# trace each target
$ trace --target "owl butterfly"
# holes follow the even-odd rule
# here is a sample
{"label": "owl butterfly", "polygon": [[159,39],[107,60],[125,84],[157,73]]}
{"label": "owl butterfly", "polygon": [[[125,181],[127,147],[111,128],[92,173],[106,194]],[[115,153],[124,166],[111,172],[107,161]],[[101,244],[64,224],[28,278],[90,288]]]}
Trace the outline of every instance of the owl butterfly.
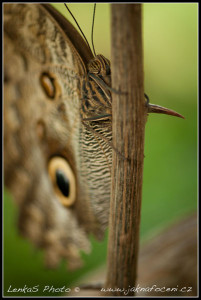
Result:
{"label": "owl butterfly", "polygon": [[[6,185],[11,191],[19,207],[19,228],[21,233],[32,241],[36,246],[44,249],[47,266],[57,266],[61,258],[67,259],[69,268],[77,268],[81,262],[79,251],[90,252],[90,243],[87,235],[92,232],[99,240],[103,237],[108,221],[110,193],[110,172],[112,155],[111,98],[111,78],[109,61],[101,55],[94,57],[86,43],[73,26],[51,6],[46,4],[4,4],[4,164],[5,168],[4,175]],[[160,110],[165,114],[169,111],[156,106],[148,104],[148,112],[156,112]],[[172,112],[168,114],[181,115]]]}
{"label": "owl butterfly", "polygon": [[[89,231],[101,240],[107,225],[110,193],[111,139],[112,134],[110,112],[111,114],[111,98],[109,90],[103,93],[100,83],[86,74],[91,67],[96,72],[97,65],[92,53],[80,35],[70,23],[52,7],[46,4],[4,4],[4,11],[4,148],[5,184],[11,191],[19,207],[19,228],[21,233],[33,242],[36,246],[45,249],[46,264],[51,267],[56,266],[61,258],[68,259],[68,268],[76,268],[81,264],[79,249],[90,253],[90,243],[87,236]],[[110,85],[110,75],[101,74],[102,82]],[[100,55],[103,65],[110,62]],[[86,121],[86,119],[94,116],[95,120]],[[93,98],[89,103],[88,98]]]}

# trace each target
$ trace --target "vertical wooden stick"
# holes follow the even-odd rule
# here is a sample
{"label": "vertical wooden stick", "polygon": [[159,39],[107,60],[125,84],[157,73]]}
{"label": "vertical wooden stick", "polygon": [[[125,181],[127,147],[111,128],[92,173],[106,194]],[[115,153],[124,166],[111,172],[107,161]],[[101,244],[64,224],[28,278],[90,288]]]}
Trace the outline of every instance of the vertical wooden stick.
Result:
{"label": "vertical wooden stick", "polygon": [[[109,228],[108,255],[108,268],[107,273],[106,288],[119,289],[128,289],[135,286],[138,255],[139,233],[142,189],[144,151],[144,136],[146,113],[144,94],[143,75],[142,38],[141,15],[141,4],[111,4],[112,14],[112,87],[121,93],[112,93],[113,108],[112,106],[113,141],[114,147],[127,159],[123,159],[117,152],[113,151],[112,189],[111,198]],[[116,290],[118,291],[108,292],[108,296],[117,295],[125,296],[125,292]],[[127,295],[134,295],[133,291],[127,291]]]}

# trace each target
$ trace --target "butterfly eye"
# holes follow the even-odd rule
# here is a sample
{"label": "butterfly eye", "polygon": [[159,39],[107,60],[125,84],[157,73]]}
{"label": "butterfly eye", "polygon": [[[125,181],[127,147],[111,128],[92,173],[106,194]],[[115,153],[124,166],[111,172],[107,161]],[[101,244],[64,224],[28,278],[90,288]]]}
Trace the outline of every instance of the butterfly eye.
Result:
{"label": "butterfly eye", "polygon": [[95,58],[93,59],[89,62],[88,67],[89,73],[98,74],[100,73],[101,69],[101,64],[99,60]]}
{"label": "butterfly eye", "polygon": [[76,182],[74,173],[67,161],[64,158],[60,157],[53,157],[49,162],[48,169],[49,175],[51,180],[53,184],[54,189],[59,200],[62,204],[63,205],[69,207],[73,205],[75,201],[76,197]]}
{"label": "butterfly eye", "polygon": [[45,92],[48,98],[53,99],[55,99],[58,94],[59,88],[55,78],[50,73],[46,72],[45,72],[41,74],[40,81],[43,89]]}

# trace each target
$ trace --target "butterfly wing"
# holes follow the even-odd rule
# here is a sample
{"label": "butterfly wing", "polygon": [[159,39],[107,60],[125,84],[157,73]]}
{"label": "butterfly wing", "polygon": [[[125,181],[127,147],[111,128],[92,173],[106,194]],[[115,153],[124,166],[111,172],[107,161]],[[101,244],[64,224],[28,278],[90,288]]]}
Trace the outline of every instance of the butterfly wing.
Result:
{"label": "butterfly wing", "polygon": [[[50,6],[37,4],[4,4],[4,168],[5,183],[11,191],[19,207],[19,227],[22,234],[27,237],[37,246],[45,249],[46,261],[49,266],[56,266],[62,257],[67,259],[69,268],[80,266],[79,249],[90,252],[90,245],[87,235],[90,231],[101,237],[107,223],[110,179],[108,165],[111,155],[106,159],[105,151],[111,151],[109,145],[95,135],[82,124],[80,117],[80,78],[86,75],[85,63],[92,55],[79,34],[75,32],[70,23],[58,15]],[[70,191],[74,189],[75,199],[64,206],[57,188],[64,183],[57,181],[58,176],[49,172],[50,164],[55,157],[63,159],[68,165],[74,179],[69,179]],[[111,136],[111,130],[104,124],[102,131]],[[78,46],[84,50],[77,51]],[[96,125],[98,130],[100,130],[100,124]]]}

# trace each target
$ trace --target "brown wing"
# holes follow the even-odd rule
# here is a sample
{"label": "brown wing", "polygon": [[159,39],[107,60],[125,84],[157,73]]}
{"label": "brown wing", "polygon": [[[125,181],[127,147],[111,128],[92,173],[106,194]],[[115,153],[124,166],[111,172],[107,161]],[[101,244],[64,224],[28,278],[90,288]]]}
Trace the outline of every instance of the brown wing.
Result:
{"label": "brown wing", "polygon": [[[109,205],[110,197],[110,171],[112,159],[112,151],[111,147],[112,133],[111,120],[104,120],[106,121],[94,122],[83,122],[84,126],[80,126],[79,144],[79,157],[80,161],[79,176],[81,185],[87,194],[87,198],[89,203],[87,207],[83,207],[82,194],[77,198],[77,204],[81,206],[77,211],[79,215],[79,220],[85,224],[86,230],[94,233],[96,237],[101,239],[108,224]],[[59,13],[51,6],[46,4],[41,5],[46,9],[53,19],[53,20],[57,22],[62,30],[66,34],[67,40],[71,41],[71,49],[82,62],[81,75],[84,68],[84,76],[81,77],[79,89],[82,97],[85,93],[97,99],[96,94],[91,86],[90,94],[83,87],[88,80],[86,70],[89,63],[93,58],[93,54],[81,36],[73,26]],[[90,218],[88,213],[82,213],[86,210],[88,212],[90,206]],[[80,99],[80,106],[82,106],[83,99]],[[94,113],[98,115],[98,110]],[[101,102],[99,97],[99,102]],[[102,108],[104,112],[106,111]]]}
{"label": "brown wing", "polygon": [[[71,25],[49,6],[36,4],[4,4],[4,150],[5,184],[11,191],[19,207],[19,226],[21,233],[27,237],[36,245],[45,249],[47,265],[56,266],[61,258],[66,258],[70,267],[74,267],[80,264],[79,249],[90,252],[90,244],[87,237],[87,232],[91,231],[98,236],[102,235],[107,223],[109,200],[110,177],[107,160],[111,160],[111,155],[106,159],[105,154],[105,149],[111,153],[109,146],[97,138],[82,125],[80,118],[80,76],[85,76],[85,63],[90,58],[91,54],[81,37],[77,35]],[[61,164],[54,164],[56,158],[63,158]],[[68,174],[72,175],[65,181],[66,177],[60,174]],[[75,49],[80,42],[80,52]],[[105,126],[106,135],[111,134]]]}

